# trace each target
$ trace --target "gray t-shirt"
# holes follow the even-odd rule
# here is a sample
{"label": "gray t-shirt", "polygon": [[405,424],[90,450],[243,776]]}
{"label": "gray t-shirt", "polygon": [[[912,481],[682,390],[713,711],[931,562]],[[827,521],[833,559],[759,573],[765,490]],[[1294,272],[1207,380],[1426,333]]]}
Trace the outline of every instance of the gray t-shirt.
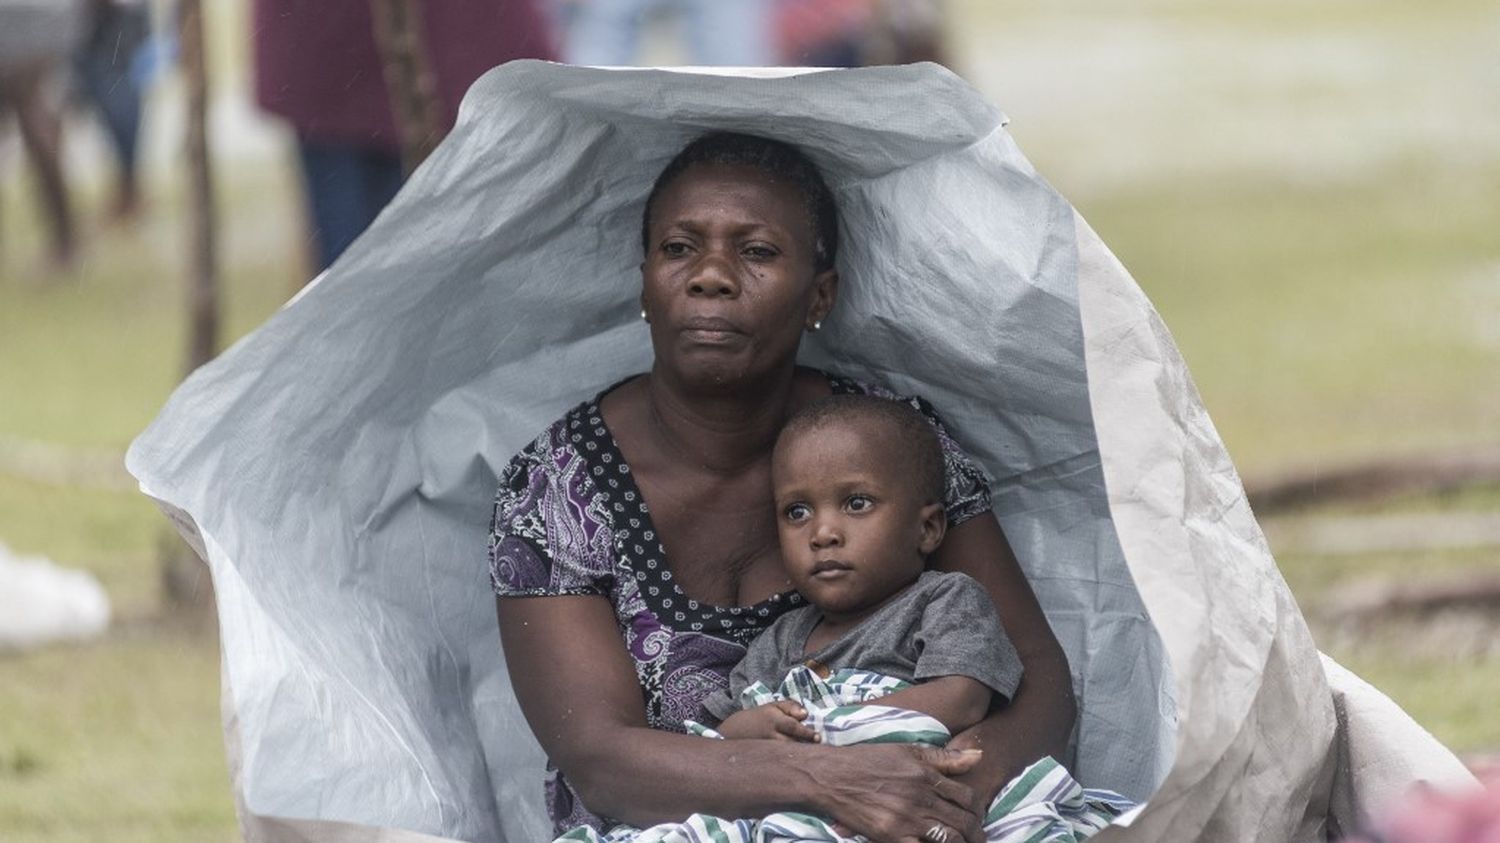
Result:
{"label": "gray t-shirt", "polygon": [[784,614],[750,644],[746,654],[731,673],[729,690],[714,693],[703,699],[704,710],[718,723],[740,709],[739,694],[757,680],[774,689],[792,667],[805,664],[834,671],[845,668],[868,671],[910,681],[953,675],[971,676],[1008,700],[1013,696],[1023,672],[1019,656],[1004,632],[992,602],[982,586],[966,574],[925,571],[912,586],[841,637],[814,653],[805,653],[806,640],[822,615],[816,606],[806,606]]}

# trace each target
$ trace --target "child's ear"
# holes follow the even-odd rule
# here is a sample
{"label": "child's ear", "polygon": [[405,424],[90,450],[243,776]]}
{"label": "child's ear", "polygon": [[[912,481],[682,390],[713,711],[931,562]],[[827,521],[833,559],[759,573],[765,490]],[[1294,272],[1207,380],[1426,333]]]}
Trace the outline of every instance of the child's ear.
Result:
{"label": "child's ear", "polygon": [[947,524],[945,511],[942,503],[934,503],[924,506],[920,512],[921,516],[920,527],[921,531],[919,548],[923,556],[929,555],[935,551],[941,543],[945,534]]}

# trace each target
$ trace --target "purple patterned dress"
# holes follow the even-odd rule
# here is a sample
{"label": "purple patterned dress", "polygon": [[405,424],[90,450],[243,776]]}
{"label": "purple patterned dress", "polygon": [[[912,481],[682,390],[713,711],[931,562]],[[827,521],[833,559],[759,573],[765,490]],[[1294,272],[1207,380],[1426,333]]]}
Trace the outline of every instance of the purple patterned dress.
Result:
{"label": "purple patterned dress", "polygon": [[[598,408],[603,393],[568,412],[511,460],[501,475],[489,545],[491,583],[499,597],[597,595],[610,600],[641,686],[649,727],[683,733],[683,720],[701,718],[701,700],[711,692],[726,688],[728,674],[744,654],[746,645],[782,613],[804,603],[795,591],[780,593],[752,606],[715,606],[694,601],[677,587],[645,502]],[[870,394],[913,403],[935,425],[945,455],[946,475],[945,504],[950,527],[990,510],[989,488],[981,469],[952,441],[928,403],[843,377],[827,375],[834,394]],[[604,831],[615,824],[588,811],[566,779],[550,764],[545,788],[548,809],[558,833],[583,824]]]}

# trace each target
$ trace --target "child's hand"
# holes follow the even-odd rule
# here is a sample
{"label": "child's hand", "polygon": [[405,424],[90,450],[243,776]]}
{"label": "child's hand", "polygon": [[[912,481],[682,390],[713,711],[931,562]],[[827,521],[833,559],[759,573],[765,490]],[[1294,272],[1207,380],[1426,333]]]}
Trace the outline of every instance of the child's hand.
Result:
{"label": "child's hand", "polygon": [[791,741],[816,742],[820,739],[815,732],[800,721],[807,717],[807,711],[800,705],[787,699],[766,704],[738,712],[725,719],[716,729],[719,733],[730,739],[771,739]]}

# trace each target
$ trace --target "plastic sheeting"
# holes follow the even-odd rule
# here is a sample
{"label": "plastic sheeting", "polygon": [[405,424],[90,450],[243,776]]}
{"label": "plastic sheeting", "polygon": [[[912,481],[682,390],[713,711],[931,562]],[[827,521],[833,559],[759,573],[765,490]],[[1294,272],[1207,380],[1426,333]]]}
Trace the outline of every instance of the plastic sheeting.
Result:
{"label": "plastic sheeting", "polygon": [[[129,468],[209,562],[219,599],[226,736],[244,830],[251,840],[417,840],[402,829],[456,840],[547,840],[540,785],[542,757],[515,704],[501,658],[484,552],[492,492],[504,461],[569,406],[650,364],[647,332],[638,317],[639,215],[652,178],[685,141],[712,128],[756,133],[797,143],[821,165],[843,211],[842,299],[804,349],[804,362],[929,397],[994,479],[995,509],[1070,659],[1081,706],[1074,771],[1085,784],[1151,800],[1120,839],[1290,840],[1321,836],[1337,772],[1339,722],[1321,662],[1244,499],[1240,484],[1166,332],[1143,295],[1071,207],[1036,175],[1003,128],[1006,119],[958,78],[935,66],[745,76],[589,69],[522,61],[492,71],[469,92],[457,128],[370,229],[306,294],[184,384],[129,452]],[[1462,778],[1450,756],[1416,727],[1399,750],[1419,760],[1360,787],[1393,789],[1418,776]]]}

